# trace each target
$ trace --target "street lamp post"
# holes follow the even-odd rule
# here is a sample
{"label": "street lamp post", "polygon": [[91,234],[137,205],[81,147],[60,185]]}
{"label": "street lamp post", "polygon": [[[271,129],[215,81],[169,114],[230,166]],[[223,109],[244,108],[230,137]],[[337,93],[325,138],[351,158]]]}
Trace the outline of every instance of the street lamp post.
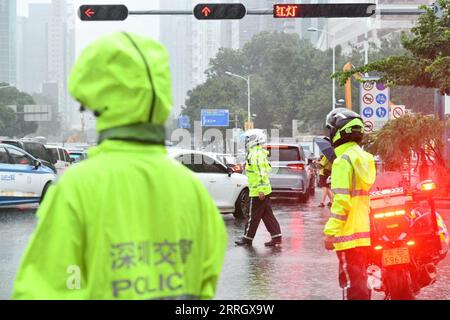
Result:
{"label": "street lamp post", "polygon": [[[326,33],[327,37],[331,37],[333,42],[332,51],[333,49],[332,65],[333,75],[336,71],[336,62],[335,51],[336,47],[334,44],[334,35],[325,30],[319,29],[312,27],[306,29],[311,32],[321,32]],[[332,82],[332,109],[335,109],[336,103],[336,91],[335,80],[333,77]]]}
{"label": "street lamp post", "polygon": [[243,76],[238,75],[230,72],[225,72],[225,74],[229,76],[233,76],[244,80],[247,82],[248,99],[248,123],[252,122],[251,121],[250,104],[250,76],[245,77]]}

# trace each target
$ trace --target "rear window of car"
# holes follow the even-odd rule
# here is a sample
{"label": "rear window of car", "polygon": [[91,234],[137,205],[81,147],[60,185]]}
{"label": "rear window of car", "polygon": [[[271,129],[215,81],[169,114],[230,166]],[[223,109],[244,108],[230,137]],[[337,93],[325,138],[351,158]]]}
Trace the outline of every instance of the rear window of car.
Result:
{"label": "rear window of car", "polygon": [[58,149],[56,148],[48,148],[47,151],[48,149],[54,159],[58,160],[59,158],[58,153]]}
{"label": "rear window of car", "polygon": [[299,148],[294,146],[267,146],[265,147],[269,152],[269,156],[268,158],[270,162],[283,161],[299,161],[303,160],[300,153]]}
{"label": "rear window of car", "polygon": [[26,151],[31,154],[35,157],[46,161],[51,162],[51,157],[48,151],[42,144],[36,143],[25,142],[24,144],[25,150]]}

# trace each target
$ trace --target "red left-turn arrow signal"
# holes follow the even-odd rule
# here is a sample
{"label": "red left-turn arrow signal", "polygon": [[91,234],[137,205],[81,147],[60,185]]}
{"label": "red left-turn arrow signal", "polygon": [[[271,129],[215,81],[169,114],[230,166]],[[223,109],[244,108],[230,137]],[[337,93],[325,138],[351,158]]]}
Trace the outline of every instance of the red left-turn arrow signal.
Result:
{"label": "red left-turn arrow signal", "polygon": [[94,11],[90,8],[89,8],[85,11],[85,15],[89,18],[91,18],[94,14],[95,16],[95,11]]}

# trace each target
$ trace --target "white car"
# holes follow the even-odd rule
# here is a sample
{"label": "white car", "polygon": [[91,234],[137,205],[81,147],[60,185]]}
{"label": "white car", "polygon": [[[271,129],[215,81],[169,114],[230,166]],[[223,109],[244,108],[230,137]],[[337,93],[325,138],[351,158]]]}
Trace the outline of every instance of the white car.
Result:
{"label": "white car", "polygon": [[71,164],[74,160],[71,159],[68,150],[60,146],[52,145],[47,145],[44,147],[49,150],[52,156],[56,161],[55,166],[59,176],[60,175],[71,165]]}
{"label": "white car", "polygon": [[203,183],[214,200],[219,210],[223,213],[232,213],[235,218],[242,218],[247,217],[249,208],[249,194],[247,177],[241,174],[232,172],[234,171],[215,158],[213,154],[198,151],[175,149],[168,149],[169,156],[182,163],[188,168],[194,172]]}
{"label": "white car", "polygon": [[7,144],[0,144],[0,206],[6,206],[33,203],[37,203],[41,201],[45,194],[51,182],[55,180],[56,176],[52,169],[45,166],[38,160],[28,153],[21,149]]}

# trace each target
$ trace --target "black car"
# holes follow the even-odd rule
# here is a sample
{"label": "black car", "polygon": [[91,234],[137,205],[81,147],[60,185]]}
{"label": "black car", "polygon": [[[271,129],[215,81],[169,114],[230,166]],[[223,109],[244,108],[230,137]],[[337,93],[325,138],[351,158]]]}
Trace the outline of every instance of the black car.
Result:
{"label": "black car", "polygon": [[45,145],[39,142],[30,140],[5,139],[4,139],[1,139],[0,143],[3,143],[15,146],[24,150],[42,162],[42,164],[52,169],[56,175],[57,171],[55,165],[57,159],[55,159],[50,151],[45,146]]}

